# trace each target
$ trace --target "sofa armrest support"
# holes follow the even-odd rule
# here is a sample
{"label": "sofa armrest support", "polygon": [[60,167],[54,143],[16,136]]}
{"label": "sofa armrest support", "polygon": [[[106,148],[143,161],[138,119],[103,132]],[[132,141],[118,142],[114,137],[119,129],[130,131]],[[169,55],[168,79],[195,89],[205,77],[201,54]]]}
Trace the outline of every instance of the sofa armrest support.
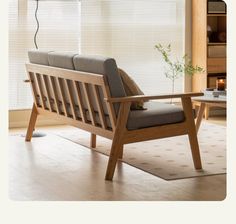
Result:
{"label": "sofa armrest support", "polygon": [[131,96],[126,97],[112,98],[107,98],[103,99],[107,102],[112,103],[133,102],[144,100],[142,101],[153,100],[164,99],[177,98],[190,97],[203,96],[204,94],[200,92],[196,93],[191,92],[189,93],[174,94],[160,95],[153,95],[149,96],[145,95]]}

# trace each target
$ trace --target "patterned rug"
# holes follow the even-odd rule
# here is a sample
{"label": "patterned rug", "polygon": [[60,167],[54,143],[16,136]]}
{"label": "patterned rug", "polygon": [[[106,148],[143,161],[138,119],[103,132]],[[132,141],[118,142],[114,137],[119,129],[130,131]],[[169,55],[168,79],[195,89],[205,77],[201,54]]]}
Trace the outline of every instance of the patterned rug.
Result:
{"label": "patterned rug", "polygon": [[[198,135],[201,156],[203,169],[198,171],[194,169],[189,142],[187,136],[182,136],[162,139],[125,145],[124,150],[124,155],[122,161],[128,164],[166,180],[172,180],[195,177],[212,175],[225,174],[226,172],[226,127],[206,122],[202,122]],[[68,129],[64,129],[60,131],[54,131],[52,133],[71,141],[89,148],[90,134],[79,129],[69,127]],[[111,141],[107,139],[98,136],[97,141],[97,149],[92,149],[109,156],[111,145]]]}

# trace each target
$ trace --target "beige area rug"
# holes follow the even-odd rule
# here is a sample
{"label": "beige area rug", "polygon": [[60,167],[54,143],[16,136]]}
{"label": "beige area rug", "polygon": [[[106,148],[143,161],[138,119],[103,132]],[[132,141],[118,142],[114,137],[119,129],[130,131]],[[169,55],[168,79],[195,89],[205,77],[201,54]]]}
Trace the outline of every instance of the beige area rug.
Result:
{"label": "beige area rug", "polygon": [[[194,169],[190,147],[187,136],[181,136],[156,140],[125,145],[124,150],[123,162],[166,180],[171,180],[195,177],[213,175],[222,174],[226,174],[226,127],[206,122],[202,122],[198,135],[203,168],[203,170],[197,171]],[[67,129],[63,129],[60,131],[53,131],[53,133],[78,144],[89,147],[90,134],[79,129],[70,127]],[[96,151],[109,156],[111,145],[111,141],[101,137],[97,137],[97,146]]]}

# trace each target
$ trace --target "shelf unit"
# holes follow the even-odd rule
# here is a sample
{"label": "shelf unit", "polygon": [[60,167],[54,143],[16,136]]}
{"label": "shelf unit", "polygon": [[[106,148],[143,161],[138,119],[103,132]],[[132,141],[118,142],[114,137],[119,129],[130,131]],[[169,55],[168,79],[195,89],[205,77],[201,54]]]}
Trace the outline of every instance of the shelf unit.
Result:
{"label": "shelf unit", "polygon": [[225,78],[225,83],[227,79],[226,65],[227,61],[226,56],[226,49],[227,45],[226,40],[226,27],[227,13],[208,13],[208,0],[192,0],[192,58],[193,64],[203,67],[205,70],[205,72],[201,74],[194,74],[192,81],[192,91],[202,91],[208,88],[216,88],[216,78]]}

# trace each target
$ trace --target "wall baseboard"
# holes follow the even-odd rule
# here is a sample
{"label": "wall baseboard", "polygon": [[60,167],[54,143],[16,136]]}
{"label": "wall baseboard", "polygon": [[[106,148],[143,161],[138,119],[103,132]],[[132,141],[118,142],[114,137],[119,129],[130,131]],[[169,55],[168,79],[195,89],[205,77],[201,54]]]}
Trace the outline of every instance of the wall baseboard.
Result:
{"label": "wall baseboard", "polygon": [[[9,128],[25,128],[29,125],[28,124],[30,118],[31,110],[29,109],[27,110],[13,110],[9,111]],[[36,124],[36,126],[46,126],[59,125],[63,125],[64,123],[62,121],[54,119],[51,119],[47,117],[39,115]]]}

